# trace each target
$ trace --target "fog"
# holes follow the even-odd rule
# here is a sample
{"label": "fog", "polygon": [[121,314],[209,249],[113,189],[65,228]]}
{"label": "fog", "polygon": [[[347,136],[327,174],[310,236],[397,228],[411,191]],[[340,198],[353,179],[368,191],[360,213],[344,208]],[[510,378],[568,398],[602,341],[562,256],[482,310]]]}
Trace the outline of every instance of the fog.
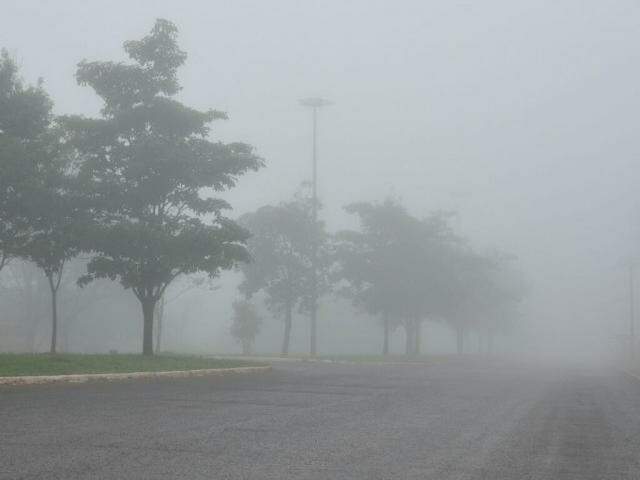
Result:
{"label": "fog", "polygon": [[[480,251],[497,249],[514,255],[528,287],[515,327],[498,339],[500,351],[602,358],[627,333],[629,320],[628,259],[637,252],[639,219],[636,117],[640,108],[638,55],[640,8],[635,1],[395,1],[167,1],[53,2],[28,0],[3,3],[0,18],[0,45],[17,59],[22,77],[32,85],[42,76],[56,113],[98,116],[103,103],[90,88],[77,86],[74,74],[81,59],[126,61],[122,42],[146,36],[156,18],[167,18],[179,28],[178,43],[189,57],[178,73],[183,89],[177,99],[194,108],[226,110],[230,120],[213,124],[211,138],[225,142],[242,141],[253,145],[267,166],[242,176],[235,187],[220,195],[233,206],[232,218],[289,199],[311,175],[311,114],[298,100],[312,95],[330,99],[334,104],[320,110],[318,118],[318,193],[323,205],[320,216],[331,233],[357,225],[342,207],[353,202],[397,199],[417,218],[439,210],[456,211],[452,226]],[[204,353],[232,353],[240,350],[228,333],[241,273],[233,270],[191,289],[186,278],[168,288],[163,339],[163,350]],[[67,340],[70,351],[137,351],[142,328],[139,307],[130,293],[123,292],[122,299],[89,309]],[[380,332],[348,301],[327,296],[320,301],[318,317],[318,350],[323,353],[378,353],[381,347]],[[455,352],[455,338],[443,323],[425,323],[422,349],[428,353]],[[264,311],[263,325],[254,345],[257,353],[278,352],[283,322]],[[308,344],[308,318],[295,314],[291,352],[305,352]],[[34,349],[47,349],[47,318],[44,314]],[[394,333],[391,350],[402,353],[402,333]],[[6,338],[0,345],[3,350],[17,349]],[[65,329],[65,306],[61,307],[61,330]],[[468,349],[475,351],[476,340],[471,338]]]}

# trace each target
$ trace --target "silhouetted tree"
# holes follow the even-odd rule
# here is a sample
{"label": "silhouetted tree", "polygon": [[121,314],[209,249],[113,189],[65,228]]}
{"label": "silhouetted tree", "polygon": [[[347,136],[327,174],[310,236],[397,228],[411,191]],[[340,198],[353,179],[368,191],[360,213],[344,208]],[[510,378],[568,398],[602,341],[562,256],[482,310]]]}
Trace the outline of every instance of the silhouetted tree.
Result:
{"label": "silhouetted tree", "polygon": [[143,316],[143,354],[153,354],[153,322],[155,306],[169,284],[178,276],[202,271],[214,276],[249,258],[244,245],[249,233],[222,214],[229,206],[224,200],[204,195],[213,191],[222,191],[234,186],[239,176],[263,165],[250,146],[242,143],[225,144],[208,140],[212,120],[227,118],[225,113],[213,110],[199,111],[179,103],[175,98],[180,89],[176,71],[185,62],[186,54],[176,44],[177,29],[170,21],[157,20],[150,34],[140,40],[125,42],[124,49],[134,63],[81,61],[76,75],[79,84],[90,86],[103,100],[102,118],[66,117],[65,125],[72,134],[71,141],[84,158],[79,177],[83,181],[87,199],[99,221],[88,233],[84,248],[95,253],[81,282],[88,282],[95,278],[118,279],[125,289],[131,289],[141,304]]}
{"label": "silhouetted tree", "polygon": [[460,355],[464,350],[464,340],[466,332],[473,331],[486,335],[490,347],[495,332],[508,329],[517,316],[517,307],[525,292],[523,279],[513,265],[514,258],[497,252],[486,254],[480,254],[467,247],[457,250],[449,259],[452,269],[453,275],[447,289],[443,291],[441,314],[446,322],[455,330],[457,351]]}
{"label": "silhouetted tree", "polygon": [[52,322],[50,352],[56,353],[58,318],[57,297],[65,262],[78,253],[78,230],[81,222],[82,204],[73,193],[73,168],[64,147],[61,130],[53,123],[52,103],[40,85],[36,88],[24,88],[18,78],[14,62],[3,52],[0,64],[0,126],[2,138],[0,142],[0,154],[2,169],[2,218],[0,230],[0,243],[4,244],[0,260],[0,267],[6,262],[7,252],[32,261],[44,272],[50,289]]}
{"label": "silhouetted tree", "polygon": [[478,310],[479,316],[478,331],[484,330],[487,340],[487,353],[492,353],[494,338],[496,333],[509,331],[515,324],[520,315],[520,305],[527,293],[526,280],[515,264],[515,257],[498,252],[492,252],[486,256],[488,265],[486,276],[487,280],[483,284],[483,302]]}
{"label": "silhouetted tree", "polygon": [[43,147],[46,143],[46,136],[52,117],[51,111],[52,103],[42,87],[42,81],[36,86],[26,86],[20,78],[16,63],[4,49],[0,53],[0,270],[4,267],[10,258],[16,255],[16,248],[22,245],[28,234],[26,226],[20,219],[26,197],[25,190],[36,172],[38,161],[43,154]]}
{"label": "silhouetted tree", "polygon": [[487,258],[477,254],[468,248],[457,250],[449,259],[453,272],[452,280],[443,294],[441,306],[439,313],[455,332],[457,353],[462,354],[464,350],[464,340],[467,332],[478,328],[482,308],[485,306],[487,285],[489,281],[488,272],[491,265]]}
{"label": "silhouetted tree", "polygon": [[314,225],[311,206],[312,199],[299,193],[292,201],[275,206],[265,206],[252,213],[244,215],[239,221],[252,233],[248,245],[252,258],[251,262],[242,266],[244,280],[240,286],[240,291],[249,296],[261,290],[266,294],[266,305],[272,313],[283,317],[285,326],[281,354],[288,355],[293,312],[296,307],[302,312],[309,313],[311,303],[312,259],[312,238],[318,238],[318,292],[325,292],[328,287],[326,276],[328,261],[326,236],[322,222]]}
{"label": "silhouetted tree", "polygon": [[383,354],[388,353],[389,333],[393,325],[403,325],[406,335],[406,353],[411,356],[420,352],[420,324],[429,315],[436,315],[440,307],[440,299],[450,277],[449,266],[446,253],[460,240],[452,234],[445,213],[436,213],[422,220],[413,217],[398,203],[389,199],[381,203],[355,203],[346,207],[347,212],[357,215],[360,222],[360,229],[340,232],[337,236],[338,277],[347,282],[344,290],[361,309],[382,319],[383,326]]}
{"label": "silhouetted tree", "polygon": [[233,303],[233,311],[232,324],[230,330],[231,336],[241,344],[244,355],[251,355],[256,336],[259,334],[260,326],[262,321],[251,301],[247,300],[238,300]]}
{"label": "silhouetted tree", "polygon": [[395,275],[397,268],[396,230],[393,225],[407,214],[398,203],[388,200],[381,204],[356,203],[345,207],[347,212],[358,215],[360,223],[360,231],[351,230],[339,232],[336,237],[336,257],[339,267],[336,273],[337,279],[344,281],[339,291],[351,299],[356,306],[365,312],[381,320],[383,331],[383,342],[382,353],[386,356],[389,352],[389,341],[392,328],[399,324],[399,312],[402,308],[402,300],[397,289],[400,284]]}

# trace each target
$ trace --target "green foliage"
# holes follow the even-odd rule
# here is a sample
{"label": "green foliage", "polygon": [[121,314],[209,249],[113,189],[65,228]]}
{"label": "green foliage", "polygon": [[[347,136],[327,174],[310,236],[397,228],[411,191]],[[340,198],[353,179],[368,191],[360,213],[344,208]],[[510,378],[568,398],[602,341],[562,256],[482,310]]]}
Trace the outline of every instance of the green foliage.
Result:
{"label": "green foliage", "polygon": [[248,300],[238,300],[233,303],[233,308],[234,312],[230,332],[233,338],[237,340],[243,347],[243,353],[250,354],[255,339],[259,332],[262,320],[256,311],[255,306]]}
{"label": "green foliage", "polygon": [[318,254],[319,292],[327,291],[328,283],[326,278],[329,262],[327,236],[322,223],[314,224],[312,213],[312,201],[308,196],[298,193],[292,201],[282,203],[276,206],[265,206],[252,213],[244,215],[239,222],[250,231],[252,235],[247,244],[253,261],[241,266],[245,278],[240,287],[241,292],[249,296],[261,290],[267,295],[267,305],[272,312],[278,315],[296,307],[307,313],[310,307],[312,291],[312,242],[317,238],[318,246]]}
{"label": "green foliage", "polygon": [[[292,324],[292,313],[295,308],[302,312],[311,314],[317,297],[313,293],[320,295],[328,291],[329,252],[328,237],[321,222],[314,221],[312,197],[299,192],[292,201],[282,203],[276,206],[265,206],[252,213],[244,215],[239,221],[252,233],[248,246],[252,258],[251,262],[242,266],[244,280],[240,286],[240,291],[249,297],[261,290],[266,296],[266,305],[273,314],[282,317],[285,325],[282,350],[283,355],[288,354],[290,333]],[[315,243],[316,274],[314,280],[314,241]]]}
{"label": "green foliage", "polygon": [[[337,236],[336,258],[339,266],[335,276],[342,282],[342,292],[365,312],[404,325],[408,337],[417,335],[418,325],[424,318],[444,319],[460,333],[468,328],[494,330],[507,328],[516,316],[516,308],[524,292],[507,257],[498,255],[480,255],[473,251],[468,244],[454,234],[448,224],[448,214],[439,212],[421,220],[413,217],[399,204],[391,200],[379,204],[357,203],[346,207],[347,212],[357,215],[360,221],[360,229],[356,231],[342,231]],[[410,348],[409,341],[407,350],[417,352],[416,344]]]}
{"label": "green foliage", "polygon": [[255,366],[259,364],[238,360],[215,359],[193,356],[161,355],[150,357],[128,354],[98,355],[63,354],[56,355],[32,354],[0,354],[0,377],[44,375],[90,374],[97,373],[117,373],[190,370],[199,369],[224,368]]}
{"label": "green foliage", "polygon": [[79,252],[79,239],[89,219],[76,189],[76,180],[69,163],[69,158],[60,146],[55,130],[48,133],[48,144],[34,166],[34,171],[27,186],[24,190],[25,198],[22,203],[22,210],[19,218],[25,222],[28,234],[18,251],[22,257],[32,261],[41,268],[47,277],[60,276],[66,261],[76,256]]}
{"label": "green foliage", "polygon": [[18,255],[18,250],[28,238],[30,222],[25,219],[33,213],[27,209],[27,204],[30,200],[30,193],[34,188],[34,181],[40,178],[40,169],[49,167],[49,162],[54,156],[50,150],[51,142],[48,134],[52,116],[51,111],[52,103],[40,84],[36,87],[24,85],[18,74],[17,65],[4,49],[0,54],[0,269],[4,266],[10,257]]}
{"label": "green foliage", "polygon": [[496,252],[480,254],[469,249],[457,251],[449,260],[452,272],[451,280],[442,298],[440,315],[461,334],[467,330],[484,330],[492,332],[508,330],[518,316],[518,307],[525,295],[526,290],[522,276],[515,268],[513,257]]}
{"label": "green foliage", "polygon": [[17,76],[16,64],[3,52],[0,62],[0,182],[0,268],[9,255],[18,256],[33,262],[43,271],[48,281],[52,297],[52,332],[51,353],[56,351],[57,311],[56,294],[60,284],[65,262],[78,254],[78,232],[81,228],[83,212],[82,205],[73,193],[74,182],[71,165],[63,144],[61,130],[52,123],[52,103],[41,86],[25,88]]}
{"label": "green foliage", "polygon": [[337,277],[347,282],[342,291],[352,298],[361,308],[369,313],[389,316],[397,320],[407,318],[422,318],[435,312],[447,277],[447,252],[459,242],[448,227],[444,214],[437,213],[421,221],[413,217],[399,204],[390,199],[378,204],[358,203],[346,206],[347,212],[357,215],[360,221],[360,231],[344,231],[337,234],[338,245],[336,250],[339,267]]}
{"label": "green foliage", "polygon": [[411,216],[398,202],[356,203],[345,208],[359,219],[360,229],[340,232],[331,246],[323,224],[314,220],[314,206],[308,194],[298,193],[293,200],[261,208],[236,222],[224,215],[231,206],[216,195],[235,186],[240,176],[264,165],[248,144],[211,141],[211,123],[228,118],[225,112],[193,109],[175,99],[181,88],[177,73],[188,57],[177,44],[177,27],[160,18],[146,37],[123,43],[129,62],[80,61],[75,78],[80,85],[90,87],[103,101],[100,119],[72,115],[54,119],[51,100],[41,85],[27,86],[20,78],[16,63],[4,50],[0,55],[0,271],[11,257],[23,257],[43,270],[52,293],[53,320],[52,351],[56,348],[56,297],[66,263],[83,251],[93,254],[79,282],[82,286],[96,279],[117,280],[141,301],[144,320],[143,353],[151,353],[154,307],[174,278],[198,272],[211,277],[240,264],[244,277],[240,290],[248,300],[235,302],[232,335],[246,346],[253,342],[261,322],[248,298],[260,291],[265,294],[268,310],[286,320],[283,352],[287,352],[293,310],[314,315],[317,296],[329,291],[330,280],[336,281],[360,309],[385,320],[385,332],[389,332],[389,321],[404,325],[409,339],[425,318],[443,318],[459,331],[469,328],[493,331],[510,327],[526,289],[510,258],[498,254],[480,255],[451,231],[447,214],[437,213],[421,219]]}
{"label": "green foliage", "polygon": [[[187,56],[176,44],[177,28],[167,20],[158,20],[150,34],[138,41],[125,42],[124,49],[134,63],[94,62],[83,61],[78,65],[77,82],[92,88],[104,101],[103,118],[66,117],[63,122],[69,133],[69,140],[84,159],[79,172],[87,203],[97,221],[86,233],[84,248],[97,254],[88,266],[88,273],[81,281],[85,283],[97,277],[119,280],[125,288],[132,290],[145,308],[152,308],[174,278],[183,274],[205,272],[212,276],[250,258],[244,246],[249,233],[222,214],[230,206],[221,199],[202,195],[206,192],[225,190],[234,186],[239,176],[262,166],[262,162],[247,144],[211,142],[208,138],[211,121],[226,116],[213,110],[200,111],[184,106],[172,97],[180,90],[176,71],[184,62]],[[148,335],[145,319],[145,342]]]}
{"label": "green foliage", "polygon": [[0,52],[0,134],[5,135],[17,140],[29,141],[37,138],[46,131],[51,120],[51,112],[52,102],[42,88],[42,81],[36,86],[25,86],[18,74],[18,68],[16,63],[3,48]]}

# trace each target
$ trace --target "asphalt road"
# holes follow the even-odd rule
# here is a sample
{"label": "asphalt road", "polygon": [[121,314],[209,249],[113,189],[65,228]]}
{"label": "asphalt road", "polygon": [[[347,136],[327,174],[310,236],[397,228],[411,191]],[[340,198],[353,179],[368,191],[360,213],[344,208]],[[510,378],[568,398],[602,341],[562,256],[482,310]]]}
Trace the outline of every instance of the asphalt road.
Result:
{"label": "asphalt road", "polygon": [[607,480],[640,478],[640,382],[614,372],[507,365],[412,365],[366,366],[362,365],[278,364],[272,374],[240,379],[190,379],[120,383],[0,388],[0,478],[5,479],[423,479],[546,479]]}

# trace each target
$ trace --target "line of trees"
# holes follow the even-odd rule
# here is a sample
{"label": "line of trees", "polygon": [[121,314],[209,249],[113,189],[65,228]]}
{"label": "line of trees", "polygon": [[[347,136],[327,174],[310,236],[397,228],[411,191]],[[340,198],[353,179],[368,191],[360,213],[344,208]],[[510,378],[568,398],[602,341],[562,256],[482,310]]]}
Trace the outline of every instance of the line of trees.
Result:
{"label": "line of trees", "polygon": [[[260,293],[270,314],[283,320],[282,354],[288,354],[295,313],[311,316],[315,286],[320,296],[339,295],[347,298],[382,327],[382,353],[389,353],[390,336],[395,329],[404,329],[408,356],[420,353],[421,327],[426,320],[447,322],[457,333],[459,352],[463,352],[465,331],[484,331],[489,339],[512,324],[523,290],[510,258],[496,254],[479,254],[452,231],[447,214],[437,213],[421,219],[413,217],[396,201],[351,204],[345,208],[360,227],[330,235],[324,224],[313,219],[314,202],[305,188],[289,201],[259,209],[234,220],[224,214],[231,207],[216,195],[235,186],[242,174],[263,167],[263,160],[245,143],[223,143],[210,140],[212,122],[228,118],[224,111],[192,109],[175,99],[181,88],[176,74],[187,58],[177,43],[177,28],[170,22],[160,19],[143,39],[123,43],[129,62],[80,61],[76,74],[78,85],[91,88],[103,103],[99,118],[53,114],[53,103],[41,83],[30,87],[21,80],[15,61],[4,50],[0,57],[0,272],[13,258],[28,261],[42,272],[50,293],[51,329],[50,352],[58,350],[58,293],[70,276],[82,287],[96,280],[114,280],[133,293],[141,308],[143,354],[154,353],[154,321],[163,318],[165,291],[177,278],[198,273],[214,277],[224,270],[239,268],[243,275],[230,333],[239,340],[245,353],[249,353],[262,322],[251,297]],[[161,344],[158,331],[155,348]]]}
{"label": "line of trees", "polygon": [[[265,206],[240,218],[239,222],[253,234],[247,242],[252,261],[241,265],[243,280],[239,288],[242,295],[248,298],[261,291],[266,297],[266,306],[272,315],[282,318],[284,322],[284,330],[281,353],[286,356],[289,352],[293,315],[294,311],[307,315],[310,321],[314,294],[313,281],[319,296],[329,292],[328,268],[330,263],[330,246],[323,222],[314,222],[312,197],[304,192],[299,192],[292,201],[282,203],[276,206]],[[314,262],[316,267],[316,275],[313,275]],[[314,260],[314,240],[315,242],[315,263]]]}
{"label": "line of trees", "polygon": [[[406,355],[418,355],[421,350],[421,327],[426,320],[445,322],[456,332],[458,353],[463,353],[465,334],[470,331],[485,334],[490,348],[495,334],[507,330],[518,316],[518,305],[524,294],[524,285],[512,262],[513,258],[497,253],[479,254],[462,238],[456,235],[450,226],[450,214],[439,212],[422,219],[411,216],[399,202],[390,199],[377,203],[354,203],[344,208],[357,219],[358,229],[341,231],[330,235],[322,222],[314,223],[309,195],[298,193],[292,200],[275,206],[265,206],[242,217],[239,222],[253,233],[247,244],[253,260],[240,266],[244,277],[238,290],[247,303],[255,293],[261,292],[270,313],[284,322],[281,354],[288,355],[294,311],[308,315],[311,295],[312,263],[311,240],[315,238],[319,247],[317,270],[321,295],[333,294],[345,297],[383,327],[382,354],[389,354],[391,332],[400,327],[405,331]],[[250,336],[238,339],[251,343],[258,331],[253,330]]]}
{"label": "line of trees", "polygon": [[14,60],[4,51],[0,63],[0,268],[12,258],[28,259],[42,270],[50,286],[52,323],[51,353],[57,352],[57,295],[67,263],[82,253],[89,256],[86,272],[78,279],[81,285],[103,278],[119,281],[124,288],[132,291],[141,304],[143,324],[142,353],[153,354],[153,314],[167,287],[178,277],[202,271],[212,276],[250,258],[244,245],[250,233],[223,213],[231,207],[223,200],[202,192],[221,192],[234,186],[241,175],[264,164],[248,144],[209,141],[210,123],[227,118],[225,113],[214,110],[200,111],[185,106],[174,98],[180,89],[176,73],[187,57],[177,44],[177,29],[170,21],[158,20],[149,34],[140,40],[125,42],[124,49],[131,62],[81,61],[76,72],[78,84],[92,88],[103,102],[100,119],[72,115],[55,116],[52,112],[53,103],[40,83],[34,87],[23,85]]}

